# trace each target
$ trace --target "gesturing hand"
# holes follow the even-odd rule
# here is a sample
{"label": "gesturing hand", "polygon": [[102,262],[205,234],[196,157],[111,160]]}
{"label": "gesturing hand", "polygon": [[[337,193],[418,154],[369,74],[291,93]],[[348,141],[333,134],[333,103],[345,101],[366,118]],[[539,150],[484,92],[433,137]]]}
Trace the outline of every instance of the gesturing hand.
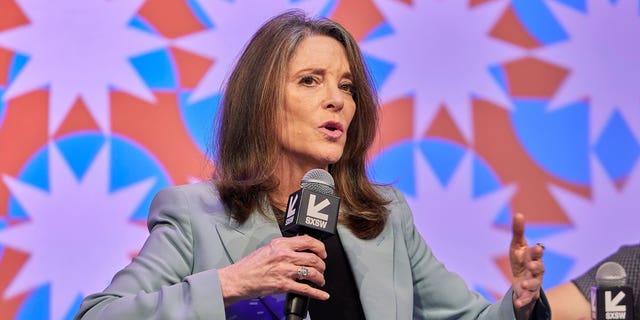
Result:
{"label": "gesturing hand", "polygon": [[[326,292],[295,280],[303,278],[321,287],[325,284],[324,274],[325,264],[323,260],[327,255],[324,244],[320,241],[309,236],[297,236],[288,238],[277,238],[234,264],[218,270],[225,307],[237,301],[255,297],[286,292],[290,292],[305,295],[317,300],[325,300],[330,297]],[[308,271],[306,276],[299,274],[302,266]]]}
{"label": "gesturing hand", "polygon": [[512,240],[510,246],[510,262],[512,273],[513,302],[516,313],[518,319],[528,319],[540,295],[542,280],[545,269],[542,259],[544,248],[542,245],[528,246],[527,242],[524,237],[524,218],[522,214],[516,213],[513,218],[512,231]]}

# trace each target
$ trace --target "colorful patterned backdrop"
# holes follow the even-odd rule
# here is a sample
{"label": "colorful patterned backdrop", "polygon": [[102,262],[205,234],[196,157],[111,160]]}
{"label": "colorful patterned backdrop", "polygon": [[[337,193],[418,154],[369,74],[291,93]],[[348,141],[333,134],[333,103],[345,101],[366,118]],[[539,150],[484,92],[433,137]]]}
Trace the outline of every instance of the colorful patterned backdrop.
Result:
{"label": "colorful patterned backdrop", "polygon": [[70,319],[84,296],[104,288],[114,273],[130,261],[146,237],[145,219],[152,196],[163,187],[206,179],[213,168],[208,160],[211,120],[216,111],[226,75],[245,42],[264,20],[286,9],[297,6],[313,14],[330,17],[346,26],[360,42],[381,95],[382,131],[372,151],[369,171],[373,180],[393,184],[407,195],[420,231],[442,261],[490,300],[501,296],[509,286],[508,252],[510,216],[516,211],[526,214],[528,241],[547,244],[545,289],[577,275],[622,244],[639,242],[640,182],[640,8],[637,0],[297,0],[0,0],[0,319]]}

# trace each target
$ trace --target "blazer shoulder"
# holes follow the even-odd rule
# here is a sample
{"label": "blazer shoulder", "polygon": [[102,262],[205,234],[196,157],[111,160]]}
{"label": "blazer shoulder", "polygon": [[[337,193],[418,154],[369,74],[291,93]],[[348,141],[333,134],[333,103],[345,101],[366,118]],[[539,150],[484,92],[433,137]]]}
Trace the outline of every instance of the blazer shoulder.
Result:
{"label": "blazer shoulder", "polygon": [[165,209],[184,211],[194,214],[206,214],[216,218],[229,219],[225,207],[221,200],[217,189],[215,185],[212,181],[205,181],[192,184],[180,185],[167,187],[159,191],[155,196],[151,204],[151,208],[150,213],[159,212]]}
{"label": "blazer shoulder", "polygon": [[390,203],[387,206],[390,212],[396,211],[399,207],[403,208],[408,207],[406,200],[403,193],[395,187],[387,185],[376,185],[375,188],[379,195],[380,195]]}
{"label": "blazer shoulder", "polygon": [[403,198],[400,191],[396,188],[390,185],[375,185],[374,187],[376,191],[379,194],[384,198],[392,202],[400,200],[402,200],[398,198]]}
{"label": "blazer shoulder", "polygon": [[389,217],[390,223],[399,227],[403,226],[403,228],[413,223],[413,219],[412,212],[407,202],[403,193],[395,187],[387,185],[377,185],[376,190],[383,198],[389,201],[389,202],[386,206]]}

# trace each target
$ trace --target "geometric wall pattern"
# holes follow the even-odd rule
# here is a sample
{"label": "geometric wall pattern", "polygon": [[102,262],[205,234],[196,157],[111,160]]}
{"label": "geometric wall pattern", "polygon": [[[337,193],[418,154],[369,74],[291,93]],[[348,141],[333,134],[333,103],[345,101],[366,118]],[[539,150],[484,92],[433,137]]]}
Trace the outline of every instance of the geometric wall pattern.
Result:
{"label": "geometric wall pattern", "polygon": [[527,241],[546,243],[544,288],[572,279],[623,244],[637,243],[640,212],[640,11],[638,0],[270,0],[65,0],[0,0],[0,319],[71,319],[83,297],[106,287],[114,273],[128,263],[146,237],[145,219],[152,196],[164,187],[207,179],[211,172],[211,125],[226,77],[244,43],[265,19],[295,6],[317,16],[326,16],[343,24],[359,41],[379,92],[383,127],[370,154],[369,175],[376,182],[393,184],[407,196],[419,230],[441,260],[489,299],[499,298],[510,285],[507,257],[512,213],[522,212],[527,219]]}

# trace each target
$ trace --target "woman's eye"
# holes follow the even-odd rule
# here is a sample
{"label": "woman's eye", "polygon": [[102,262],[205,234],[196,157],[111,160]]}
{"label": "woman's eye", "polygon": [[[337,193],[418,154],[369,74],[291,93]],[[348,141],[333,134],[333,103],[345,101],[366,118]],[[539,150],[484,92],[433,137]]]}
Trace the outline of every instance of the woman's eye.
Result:
{"label": "woman's eye", "polygon": [[354,87],[352,83],[345,83],[340,85],[340,89],[350,94],[353,94],[354,92]]}
{"label": "woman's eye", "polygon": [[305,76],[301,78],[300,83],[304,85],[312,85],[317,81],[311,76]]}

